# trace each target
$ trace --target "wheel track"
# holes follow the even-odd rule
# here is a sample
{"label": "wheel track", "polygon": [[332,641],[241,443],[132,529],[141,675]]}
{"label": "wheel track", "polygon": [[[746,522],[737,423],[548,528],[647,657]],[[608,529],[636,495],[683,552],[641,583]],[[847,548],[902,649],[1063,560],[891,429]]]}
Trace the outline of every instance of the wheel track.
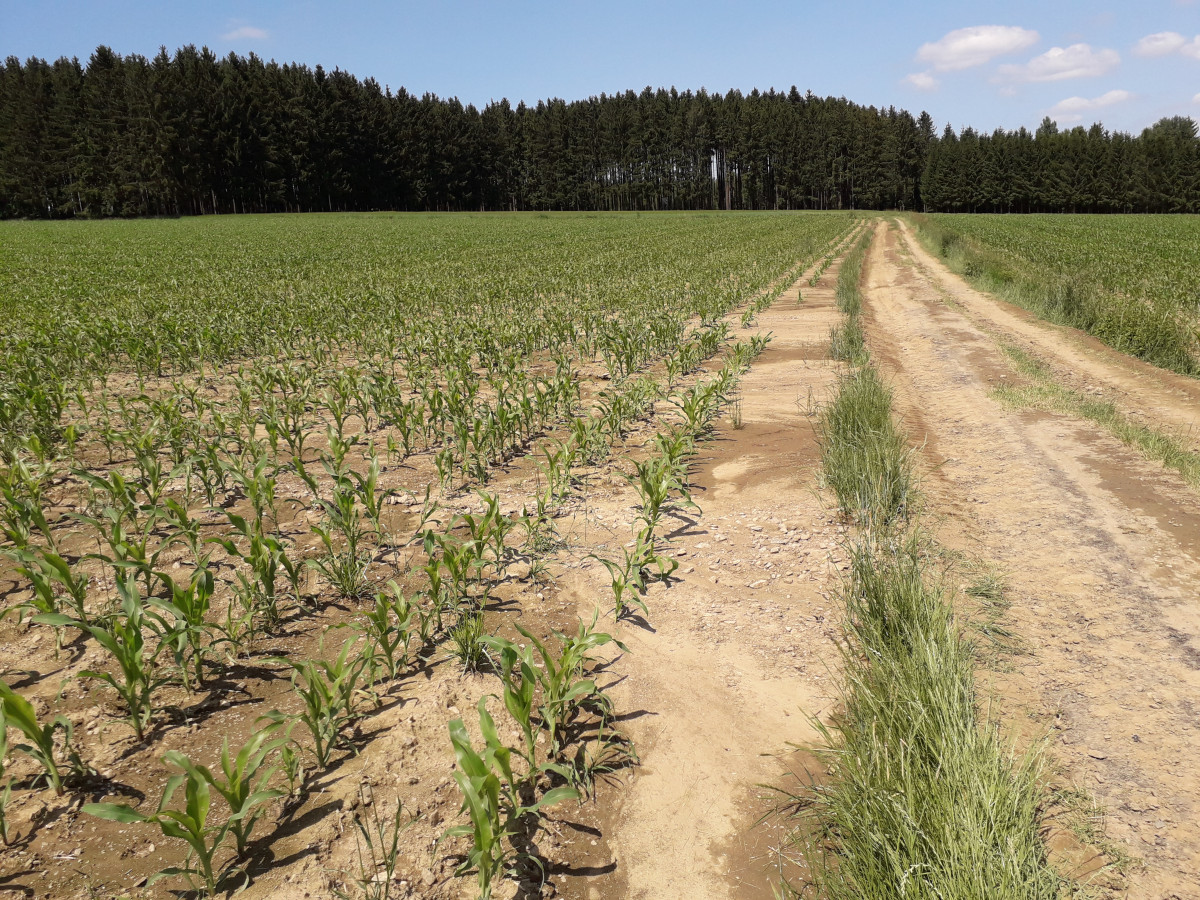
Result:
{"label": "wheel track", "polygon": [[[1013,604],[1010,617],[1026,648],[994,682],[1011,713],[1014,701],[1033,717],[1032,733],[1047,729],[1066,778],[1093,792],[1107,809],[1110,839],[1146,864],[1123,888],[1107,874],[1100,880],[1129,898],[1200,898],[1200,774],[1192,750],[1200,738],[1200,610],[1196,602],[1200,580],[1200,502],[1179,478],[1144,459],[1093,424],[1057,414],[1007,411],[989,396],[990,388],[1013,378],[1001,351],[974,319],[1007,329],[1016,317],[983,295],[950,291],[964,309],[941,302],[952,276],[897,229],[880,223],[863,275],[870,349],[894,381],[897,405],[932,471],[923,485],[943,543],[1006,566]],[[1158,389],[1148,376],[1134,384],[1115,378],[1112,390],[1135,396],[1163,422],[1182,407],[1174,383]],[[1069,367],[1081,351],[1056,343],[1053,328],[1031,335],[1024,325],[1017,331]],[[1062,862],[1094,870],[1097,862],[1075,855]],[[1090,365],[1087,378],[1101,377],[1110,364]]]}

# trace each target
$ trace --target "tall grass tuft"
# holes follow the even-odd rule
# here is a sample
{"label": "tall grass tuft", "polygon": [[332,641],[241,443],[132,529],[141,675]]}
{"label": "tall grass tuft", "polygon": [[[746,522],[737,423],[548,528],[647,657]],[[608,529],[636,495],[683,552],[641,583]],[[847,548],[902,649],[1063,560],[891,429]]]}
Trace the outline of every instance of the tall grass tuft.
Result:
{"label": "tall grass tuft", "polygon": [[906,516],[912,491],[911,455],[902,432],[891,417],[891,393],[872,366],[863,366],[840,376],[837,395],[833,401],[822,409],[817,426],[825,482],[834,493],[840,509],[862,525],[883,526]]}
{"label": "tall grass tuft", "polygon": [[866,363],[869,358],[865,343],[865,335],[857,317],[846,317],[840,325],[831,327],[830,332],[830,357],[836,360],[847,362],[853,365],[861,365]]}
{"label": "tall grass tuft", "polygon": [[970,645],[962,638],[944,594],[925,577],[924,539],[918,534],[863,541],[853,552],[851,576],[845,590],[847,640],[843,712],[824,752],[833,769],[832,783],[815,789],[808,812],[816,817],[826,842],[813,870],[818,894],[831,900],[873,898],[1027,900],[1058,897],[1060,882],[1047,861],[1039,827],[1041,757],[1035,752],[1020,752],[1001,737],[996,721],[978,714]]}

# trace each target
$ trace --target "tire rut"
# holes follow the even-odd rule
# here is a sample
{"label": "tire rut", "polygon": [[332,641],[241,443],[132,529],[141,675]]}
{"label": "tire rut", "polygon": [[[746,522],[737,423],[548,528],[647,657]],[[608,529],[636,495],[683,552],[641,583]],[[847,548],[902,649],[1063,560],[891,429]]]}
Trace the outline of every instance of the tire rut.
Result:
{"label": "tire rut", "polygon": [[[897,406],[929,464],[924,488],[942,543],[1005,566],[1008,576],[1011,621],[1024,649],[1010,660],[1012,671],[994,675],[1012,720],[1020,706],[1033,718],[1026,733],[1047,733],[1065,778],[1094,793],[1106,809],[1109,838],[1120,848],[1146,864],[1123,885],[1106,872],[1095,882],[1130,898],[1200,898],[1200,772],[1192,749],[1200,740],[1200,608],[1196,601],[1200,579],[1200,501],[1180,480],[1090,424],[1063,415],[1008,411],[989,396],[992,387],[1013,377],[1001,351],[973,319],[1018,333],[1069,367],[1079,363],[1083,352],[1050,328],[1020,322],[1006,306],[968,289],[893,225],[880,224],[866,264],[864,297],[870,349],[894,381]],[[1172,387],[1159,393],[1153,380],[1139,376],[1136,385],[1123,378],[1110,382],[1170,424],[1183,405]],[[1082,377],[1105,378],[1113,364],[1091,360]],[[947,289],[963,309],[942,302]],[[1096,860],[1076,860],[1094,870]]]}

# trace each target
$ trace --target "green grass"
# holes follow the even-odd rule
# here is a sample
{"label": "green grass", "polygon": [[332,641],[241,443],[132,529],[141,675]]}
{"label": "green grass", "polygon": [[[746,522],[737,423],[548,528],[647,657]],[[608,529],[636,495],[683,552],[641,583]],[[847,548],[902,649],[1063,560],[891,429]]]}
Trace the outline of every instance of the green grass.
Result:
{"label": "green grass", "polygon": [[831,747],[823,753],[834,778],[815,790],[807,813],[815,817],[814,839],[823,842],[814,870],[816,894],[833,900],[911,898],[915,900],[1008,900],[1058,897],[1060,881],[1048,863],[1039,828],[1041,760],[1037,752],[1022,752],[1002,736],[997,723],[978,711],[972,650],[962,636],[944,592],[928,580],[923,537],[913,534],[876,541],[867,538],[853,550],[852,574],[845,591],[847,649],[845,655],[844,710],[826,736]]}
{"label": "green grass", "polygon": [[838,309],[849,317],[856,317],[861,313],[862,301],[859,285],[864,258],[873,236],[873,229],[869,225],[845,258],[840,266],[836,292]]}
{"label": "green grass", "polygon": [[1003,385],[992,390],[992,395],[1011,408],[1039,409],[1066,414],[1094,422],[1148,458],[1175,470],[1192,486],[1200,488],[1200,454],[1190,450],[1181,437],[1134,422],[1112,402],[1088,397],[1061,385],[1047,366],[1030,353],[1005,341],[997,341],[1000,347],[1017,371],[1027,377],[1031,383],[1024,385]]}
{"label": "green grass", "polygon": [[1129,854],[1127,850],[1109,839],[1105,825],[1106,812],[1090,792],[1075,786],[1056,787],[1050,794],[1050,803],[1060,810],[1056,817],[1061,825],[1069,830],[1084,844],[1094,849],[1107,859],[1106,868],[1125,875],[1142,866],[1144,861]]}
{"label": "green grass", "polygon": [[830,329],[829,353],[831,358],[857,365],[863,365],[870,359],[859,317],[862,307],[862,300],[859,284],[864,256],[874,234],[868,227],[854,245],[841,264],[836,289],[837,308],[846,315],[841,324]]}
{"label": "green grass", "polygon": [[954,216],[913,216],[918,236],[928,249],[975,285],[1051,321],[1083,329],[1116,349],[1177,372],[1200,376],[1200,306],[1195,288],[1200,277],[1200,257],[1194,251],[1200,239],[1200,218],[1193,216]]}
{"label": "green grass", "polygon": [[832,359],[850,363],[854,365],[861,365],[867,363],[869,356],[865,342],[865,335],[857,317],[845,317],[840,325],[830,327],[829,354]]}
{"label": "green grass", "polygon": [[835,400],[822,408],[817,425],[824,479],[836,498],[840,510],[864,525],[884,526],[906,516],[913,489],[911,457],[904,435],[891,417],[891,393],[872,366],[862,366],[840,376]]}

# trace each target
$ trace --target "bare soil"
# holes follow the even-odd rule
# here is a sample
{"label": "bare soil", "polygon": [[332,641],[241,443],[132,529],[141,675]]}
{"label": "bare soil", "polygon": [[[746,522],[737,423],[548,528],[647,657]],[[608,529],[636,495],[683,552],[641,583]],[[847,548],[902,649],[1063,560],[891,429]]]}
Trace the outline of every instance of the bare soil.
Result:
{"label": "bare soil", "polygon": [[[808,782],[807,758],[793,747],[818,738],[810,719],[833,712],[840,622],[832,598],[846,564],[842,549],[845,528],[817,494],[818,453],[808,412],[829,393],[836,367],[824,358],[828,332],[839,316],[832,297],[839,267],[832,266],[813,289],[803,277],[750,330],[773,333],[771,344],[741,381],[742,428],[723,420],[716,439],[703,448],[693,491],[704,515],[681,518],[673,536],[679,581],[648,593],[648,624],[623,624],[619,635],[631,650],[613,664],[611,691],[642,761],[615,803],[600,803],[612,867],[566,893],[583,899],[692,897],[770,900],[789,827],[775,818],[762,822],[782,800],[769,786],[796,787],[795,778]],[[584,569],[571,585],[583,614],[608,591],[603,569]],[[596,508],[605,519],[628,520],[633,509],[607,505]]]}

